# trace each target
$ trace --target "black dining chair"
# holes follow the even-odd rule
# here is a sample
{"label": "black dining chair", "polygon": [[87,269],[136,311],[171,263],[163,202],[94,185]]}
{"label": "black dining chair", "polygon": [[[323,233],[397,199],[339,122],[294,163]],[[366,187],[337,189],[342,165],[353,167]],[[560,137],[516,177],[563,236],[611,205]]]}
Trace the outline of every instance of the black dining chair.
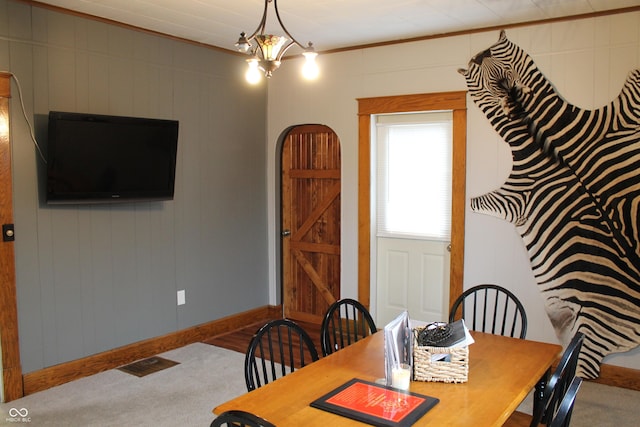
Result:
{"label": "black dining chair", "polygon": [[249,392],[253,390],[290,373],[310,363],[319,359],[315,345],[309,335],[300,325],[289,319],[277,319],[267,323],[258,330],[251,340],[246,353],[244,366],[246,386]]}
{"label": "black dining chair", "polygon": [[550,427],[569,427],[571,417],[576,397],[579,389],[583,380],[579,377],[574,377],[561,401],[557,411],[548,425]]}
{"label": "black dining chair", "polygon": [[327,311],[322,322],[320,335],[322,355],[326,356],[376,332],[377,328],[371,315],[365,306],[357,300],[346,298],[334,302]]}
{"label": "black dining chair", "polygon": [[[493,284],[481,284],[468,289],[461,294],[454,302],[451,308],[449,319],[450,324],[459,318],[463,318],[467,327],[472,330],[525,339],[527,327],[527,319],[524,307],[517,297],[511,292],[503,287]],[[457,315],[460,310],[460,316]]]}
{"label": "black dining chair", "polygon": [[538,407],[534,407],[534,411],[531,426],[538,426],[541,422],[548,425],[552,416],[557,410],[561,400],[565,394],[575,376],[580,350],[584,341],[585,334],[581,332],[577,332],[565,350],[554,372],[541,393]]}
{"label": "black dining chair", "polygon": [[213,420],[209,427],[274,427],[276,426],[260,417],[248,412],[240,410],[231,410],[223,413]]}
{"label": "black dining chair", "polygon": [[503,426],[510,427],[528,425],[531,427],[537,427],[542,423],[548,426],[554,414],[557,411],[561,401],[575,376],[578,361],[578,357],[585,337],[584,333],[578,332],[573,338],[563,353],[557,366],[553,373],[540,392],[537,388],[534,397],[534,403],[533,414],[530,416],[521,412],[514,412]]}

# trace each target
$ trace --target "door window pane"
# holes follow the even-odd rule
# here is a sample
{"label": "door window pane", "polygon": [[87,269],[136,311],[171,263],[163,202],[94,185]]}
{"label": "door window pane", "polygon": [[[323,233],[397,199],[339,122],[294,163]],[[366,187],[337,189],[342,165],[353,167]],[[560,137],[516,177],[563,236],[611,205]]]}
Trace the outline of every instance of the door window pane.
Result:
{"label": "door window pane", "polygon": [[448,112],[384,115],[376,116],[377,136],[377,235],[381,237],[409,237],[448,241],[450,237],[451,221],[452,124],[452,114]]}

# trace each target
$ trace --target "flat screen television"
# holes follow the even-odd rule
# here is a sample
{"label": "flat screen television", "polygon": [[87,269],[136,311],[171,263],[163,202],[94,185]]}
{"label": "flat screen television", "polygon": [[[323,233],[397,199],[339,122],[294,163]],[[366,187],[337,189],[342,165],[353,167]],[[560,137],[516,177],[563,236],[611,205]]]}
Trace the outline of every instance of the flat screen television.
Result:
{"label": "flat screen television", "polygon": [[179,121],[157,119],[51,111],[48,118],[48,134],[46,200],[48,204],[105,203],[169,200],[173,200],[176,165]]}

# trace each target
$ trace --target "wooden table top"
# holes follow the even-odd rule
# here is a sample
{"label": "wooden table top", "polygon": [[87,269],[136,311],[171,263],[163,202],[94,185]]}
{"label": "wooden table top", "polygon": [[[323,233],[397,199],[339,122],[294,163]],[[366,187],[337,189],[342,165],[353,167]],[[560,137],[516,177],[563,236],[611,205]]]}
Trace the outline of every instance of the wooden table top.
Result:
{"label": "wooden table top", "polygon": [[[438,398],[440,402],[422,417],[415,425],[450,426],[500,426],[519,405],[560,354],[562,348],[558,345],[506,337],[471,331],[476,343],[469,346],[469,373],[467,382],[457,384],[411,381],[410,391]],[[213,412],[217,414],[233,409],[242,409],[260,416],[280,427],[291,426],[357,426],[363,423],[308,406],[311,402],[353,378],[371,381],[384,377],[384,334],[379,332],[371,336],[271,383],[229,401],[215,408]]]}

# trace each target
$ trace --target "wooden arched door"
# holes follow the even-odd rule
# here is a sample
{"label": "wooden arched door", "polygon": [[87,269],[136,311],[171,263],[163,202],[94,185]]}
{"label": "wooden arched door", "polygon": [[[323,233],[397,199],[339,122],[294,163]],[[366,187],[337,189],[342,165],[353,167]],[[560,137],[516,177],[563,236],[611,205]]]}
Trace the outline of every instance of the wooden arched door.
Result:
{"label": "wooden arched door", "polygon": [[329,127],[322,125],[302,125],[291,128],[284,138],[282,148],[282,256],[283,302],[285,317],[315,323],[319,323],[331,303],[340,297],[340,269],[341,159],[339,138]]}

